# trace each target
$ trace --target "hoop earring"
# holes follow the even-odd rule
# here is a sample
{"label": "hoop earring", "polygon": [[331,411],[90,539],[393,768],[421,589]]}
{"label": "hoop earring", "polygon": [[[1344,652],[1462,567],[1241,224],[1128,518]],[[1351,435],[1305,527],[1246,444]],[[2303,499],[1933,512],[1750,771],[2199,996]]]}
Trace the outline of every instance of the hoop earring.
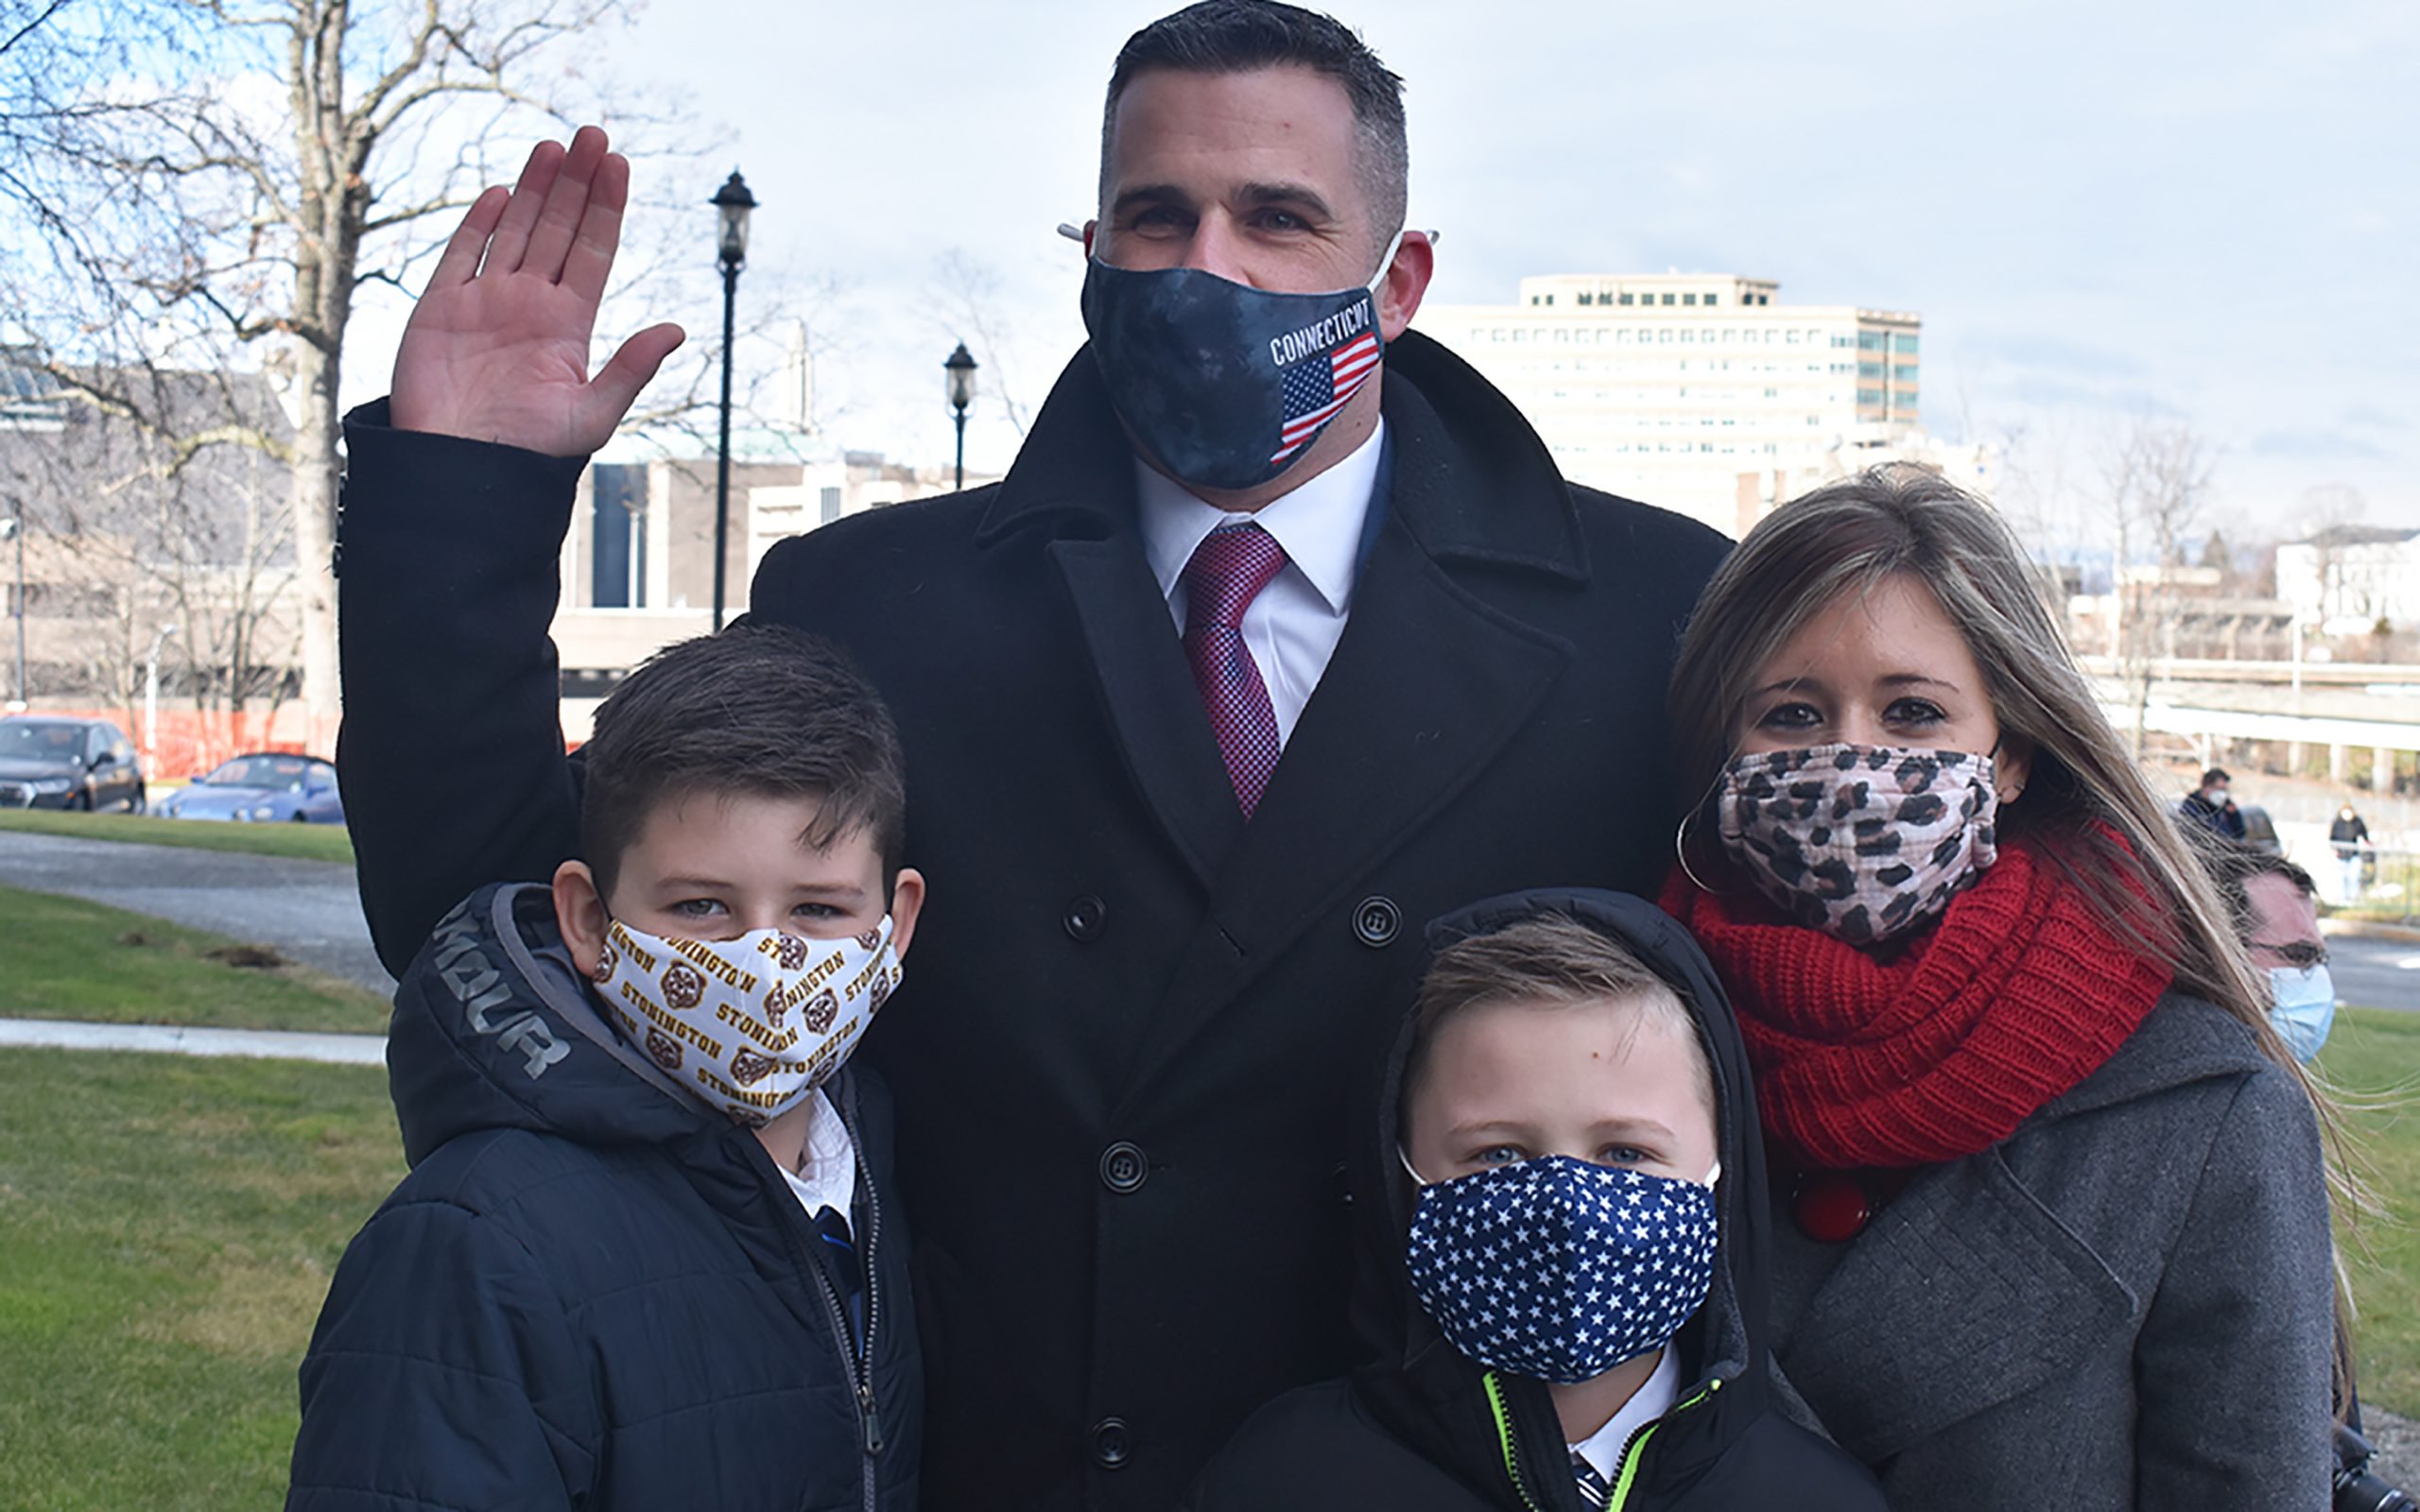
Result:
{"label": "hoop earring", "polygon": [[1694,872],[1688,862],[1685,852],[1685,837],[1688,825],[1694,815],[1693,810],[1691,814],[1685,815],[1676,829],[1673,847],[1676,863],[1685,875],[1703,892],[1711,895],[1716,891]]}

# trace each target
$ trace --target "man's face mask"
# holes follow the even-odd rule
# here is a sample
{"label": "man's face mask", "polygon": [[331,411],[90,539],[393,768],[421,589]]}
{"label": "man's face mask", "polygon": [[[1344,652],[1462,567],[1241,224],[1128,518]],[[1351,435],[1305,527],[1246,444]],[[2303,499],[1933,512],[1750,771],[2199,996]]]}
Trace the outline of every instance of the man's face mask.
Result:
{"label": "man's face mask", "polygon": [[1183,483],[1201,489],[1238,491],[1269,482],[1299,460],[1378,367],[1384,351],[1374,296],[1403,240],[1398,231],[1367,284],[1329,293],[1282,293],[1253,288],[1197,268],[1128,270],[1090,258],[1081,298],[1083,318],[1112,404],[1147,458]]}
{"label": "man's face mask", "polygon": [[2269,969],[2273,996],[2271,1017],[2273,1024],[2297,1059],[2308,1063],[2325,1044],[2331,1027],[2337,1001],[2328,967],[2324,962],[2303,967],[2273,967]]}

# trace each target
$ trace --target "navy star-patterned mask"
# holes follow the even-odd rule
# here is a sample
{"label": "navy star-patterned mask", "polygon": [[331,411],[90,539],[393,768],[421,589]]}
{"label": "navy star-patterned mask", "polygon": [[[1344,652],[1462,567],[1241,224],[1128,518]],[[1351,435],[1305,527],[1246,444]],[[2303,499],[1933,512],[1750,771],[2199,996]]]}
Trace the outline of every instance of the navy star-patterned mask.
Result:
{"label": "navy star-patterned mask", "polygon": [[1557,1383],[1582,1383],[1668,1341],[1703,1304],[1711,1283],[1718,1233],[1714,1187],[1555,1154],[1422,1187],[1409,1238],[1408,1260],[1413,1290],[1425,1310],[1461,1354],[1483,1366]]}

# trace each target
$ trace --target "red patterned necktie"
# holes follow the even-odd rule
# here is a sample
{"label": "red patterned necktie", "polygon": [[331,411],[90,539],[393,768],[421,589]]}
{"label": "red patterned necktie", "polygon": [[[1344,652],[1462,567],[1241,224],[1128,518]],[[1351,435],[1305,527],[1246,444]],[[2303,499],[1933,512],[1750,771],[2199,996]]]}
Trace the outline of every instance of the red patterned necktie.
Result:
{"label": "red patterned necktie", "polygon": [[1280,755],[1280,737],[1268,690],[1241,633],[1241,622],[1247,608],[1286,565],[1285,550],[1257,524],[1214,529],[1197,547],[1183,575],[1188,604],[1184,646],[1223,756],[1239,806],[1248,819],[1253,812]]}

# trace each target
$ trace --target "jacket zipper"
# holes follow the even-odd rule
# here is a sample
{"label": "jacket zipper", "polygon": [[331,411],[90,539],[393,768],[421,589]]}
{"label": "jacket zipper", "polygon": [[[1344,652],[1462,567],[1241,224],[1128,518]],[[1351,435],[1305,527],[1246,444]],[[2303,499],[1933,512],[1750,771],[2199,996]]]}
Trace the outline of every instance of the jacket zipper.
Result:
{"label": "jacket zipper", "polygon": [[1483,1384],[1498,1437],[1509,1480],[1523,1504],[1530,1512],[1546,1512],[1531,1495],[1521,1469],[1519,1454],[1510,1411],[1504,1397],[1497,1373],[1491,1368],[1483,1376]]}
{"label": "jacket zipper", "polygon": [[[1647,1445],[1662,1419],[1642,1424],[1626,1446],[1617,1478],[1611,1489],[1604,1512],[1621,1512],[1636,1479]],[[1721,1380],[1715,1377],[1703,1388],[1677,1403],[1670,1411],[1676,1413],[1687,1410],[1699,1404],[1720,1387]]]}
{"label": "jacket zipper", "polygon": [[[860,1349],[853,1350],[849,1343],[852,1333],[844,1300],[819,1262],[800,1248],[797,1233],[787,1221],[781,1226],[799,1268],[813,1277],[825,1301],[836,1342],[855,1387],[866,1462],[862,1478],[865,1512],[877,1512],[876,1464],[883,1443],[872,1374],[873,1348],[878,1320],[880,1288],[874,1283],[876,1246],[880,1230],[879,1200],[854,1118],[839,1099],[834,1105],[850,1134],[868,1212],[867,1234],[859,1263],[865,1273],[866,1324]],[[803,1212],[796,1196],[783,1181],[780,1196]]]}
{"label": "jacket zipper", "polygon": [[[1545,1512],[1528,1487],[1522,1469],[1511,1415],[1496,1372],[1489,1369],[1482,1380],[1496,1430],[1509,1480],[1529,1512]],[[1637,1476],[1646,1445],[1661,1420],[1646,1423],[1633,1435],[1625,1449],[1619,1474],[1611,1489],[1604,1512],[1621,1512]],[[1721,1387],[1721,1380],[1717,1378],[1670,1409],[1675,1413],[1691,1409]]]}
{"label": "jacket zipper", "polygon": [[[873,1347],[878,1328],[882,1289],[877,1283],[877,1258],[881,1226],[879,1196],[855,1117],[845,1099],[835,1099],[835,1108],[850,1133],[859,1182],[864,1192],[868,1221],[864,1246],[858,1258],[865,1298],[865,1327],[856,1355],[857,1402],[861,1419],[866,1465],[864,1481],[866,1512],[877,1512],[876,1470],[883,1445],[877,1401],[873,1387]],[[818,1274],[839,1314],[843,1339],[847,1338],[845,1306],[819,1267]]]}

